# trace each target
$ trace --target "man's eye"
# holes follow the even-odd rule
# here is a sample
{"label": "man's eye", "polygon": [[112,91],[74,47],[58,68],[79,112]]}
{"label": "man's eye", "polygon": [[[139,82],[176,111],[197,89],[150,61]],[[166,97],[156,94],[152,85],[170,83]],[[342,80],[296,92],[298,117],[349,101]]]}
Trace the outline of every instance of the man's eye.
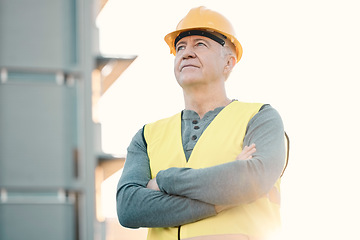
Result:
{"label": "man's eye", "polygon": [[181,45],[176,48],[176,52],[180,51],[181,50],[185,49],[185,46]]}
{"label": "man's eye", "polygon": [[195,45],[200,46],[205,46],[207,45],[203,42],[199,42]]}

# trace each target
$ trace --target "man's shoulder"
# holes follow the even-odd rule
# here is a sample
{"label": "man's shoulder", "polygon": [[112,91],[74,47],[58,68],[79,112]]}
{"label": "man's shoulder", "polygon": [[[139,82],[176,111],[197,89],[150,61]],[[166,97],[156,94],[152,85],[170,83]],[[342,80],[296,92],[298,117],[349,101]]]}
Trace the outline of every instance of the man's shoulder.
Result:
{"label": "man's shoulder", "polygon": [[236,102],[237,105],[241,106],[245,106],[259,108],[258,113],[264,113],[266,112],[277,113],[276,109],[272,107],[273,106],[268,103],[254,102],[247,102],[235,100],[233,101]]}
{"label": "man's shoulder", "polygon": [[249,114],[253,116],[260,111],[260,110],[264,104],[263,103],[251,102],[244,102],[236,100],[234,101],[226,107],[227,110],[231,112],[236,114],[236,113],[241,115],[243,116],[247,114]]}
{"label": "man's shoulder", "polygon": [[163,118],[149,123],[144,126],[160,125],[168,124],[170,122],[176,121],[180,118],[181,120],[181,112],[178,113],[173,115],[172,116]]}
{"label": "man's shoulder", "polygon": [[236,100],[233,100],[231,104],[234,105],[236,105],[242,107],[260,107],[264,105],[264,103],[256,102],[249,102],[241,101],[234,99]]}
{"label": "man's shoulder", "polygon": [[269,104],[263,104],[261,108],[259,110],[253,117],[250,121],[249,124],[254,124],[252,123],[256,122],[259,124],[263,122],[274,121],[272,122],[277,122],[281,123],[282,121],[282,119],[279,113],[274,107]]}

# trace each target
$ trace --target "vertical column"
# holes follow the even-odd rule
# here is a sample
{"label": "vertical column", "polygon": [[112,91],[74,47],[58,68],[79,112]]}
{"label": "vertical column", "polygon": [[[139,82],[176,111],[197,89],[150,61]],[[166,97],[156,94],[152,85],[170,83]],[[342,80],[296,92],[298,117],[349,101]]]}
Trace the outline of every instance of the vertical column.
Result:
{"label": "vertical column", "polygon": [[55,0],[51,1],[41,0],[1,0],[0,5],[0,155],[0,239],[53,239],[57,240],[86,239],[94,239],[94,179],[95,159],[93,151],[93,144],[91,112],[91,74],[95,60],[92,51],[92,43],[94,19],[92,11],[92,0]]}

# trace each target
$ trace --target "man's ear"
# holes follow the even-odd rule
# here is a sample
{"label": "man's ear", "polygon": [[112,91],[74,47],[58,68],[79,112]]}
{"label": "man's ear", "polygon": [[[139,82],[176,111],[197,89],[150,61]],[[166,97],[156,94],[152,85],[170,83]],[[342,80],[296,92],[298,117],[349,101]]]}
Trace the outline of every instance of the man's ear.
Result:
{"label": "man's ear", "polygon": [[236,63],[236,57],[232,55],[228,55],[227,57],[227,61],[225,66],[224,69],[224,73],[226,74],[230,74],[230,73],[234,67]]}

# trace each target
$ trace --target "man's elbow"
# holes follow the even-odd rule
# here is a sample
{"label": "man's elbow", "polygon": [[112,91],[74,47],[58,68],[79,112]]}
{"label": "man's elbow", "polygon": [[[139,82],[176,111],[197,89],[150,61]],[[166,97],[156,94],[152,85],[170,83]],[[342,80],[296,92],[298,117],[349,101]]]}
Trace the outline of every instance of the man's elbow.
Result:
{"label": "man's elbow", "polygon": [[265,196],[272,188],[276,181],[276,179],[272,177],[264,177],[265,174],[249,174],[245,177],[241,178],[239,182],[240,182],[239,186],[238,191],[232,191],[228,200],[236,203],[237,204],[247,204],[255,201]]}
{"label": "man's elbow", "polygon": [[119,206],[117,206],[117,214],[119,222],[123,227],[130,228],[134,229],[139,228],[139,227],[134,219],[133,215],[128,212],[131,212],[126,209],[126,208]]}
{"label": "man's elbow", "polygon": [[267,174],[263,173],[263,174],[255,176],[253,182],[252,182],[249,194],[249,201],[252,202],[267,195],[274,186],[274,185],[279,177],[278,174],[270,173],[272,174]]}
{"label": "man's elbow", "polygon": [[139,226],[137,226],[137,222],[134,217],[134,213],[132,213],[131,208],[126,202],[129,200],[125,198],[122,195],[119,190],[116,197],[117,210],[117,214],[119,223],[124,227],[129,228],[134,228],[132,229],[139,228]]}

